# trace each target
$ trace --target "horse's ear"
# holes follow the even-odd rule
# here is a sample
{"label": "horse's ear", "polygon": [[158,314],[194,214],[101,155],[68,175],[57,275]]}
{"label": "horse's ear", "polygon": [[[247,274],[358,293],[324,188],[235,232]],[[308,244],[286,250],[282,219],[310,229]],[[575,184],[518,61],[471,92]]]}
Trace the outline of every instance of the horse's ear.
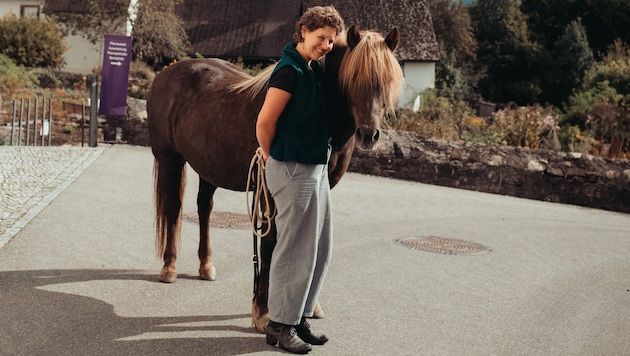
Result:
{"label": "horse's ear", "polygon": [[386,44],[391,51],[394,51],[398,44],[400,39],[400,33],[399,31],[395,26],[390,33],[386,36],[385,41]]}
{"label": "horse's ear", "polygon": [[359,31],[356,29],[355,25],[353,25],[348,29],[347,34],[347,41],[348,47],[352,50],[359,43],[361,39]]}

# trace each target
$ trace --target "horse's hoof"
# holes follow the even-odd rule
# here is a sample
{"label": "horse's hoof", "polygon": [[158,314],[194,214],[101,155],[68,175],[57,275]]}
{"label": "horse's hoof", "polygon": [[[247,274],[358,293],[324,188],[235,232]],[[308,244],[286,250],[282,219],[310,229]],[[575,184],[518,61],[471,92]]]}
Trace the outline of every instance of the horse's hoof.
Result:
{"label": "horse's hoof", "polygon": [[266,314],[258,317],[252,316],[252,325],[256,330],[258,332],[264,334],[266,330],[266,328],[269,323],[269,316],[270,315]]}
{"label": "horse's hoof", "polygon": [[320,305],[319,301],[317,301],[314,311],[313,316],[314,319],[321,319],[325,318],[325,314],[323,310]]}
{"label": "horse's hoof", "polygon": [[255,303],[256,302],[252,303],[252,325],[256,330],[257,332],[262,333],[264,334],[265,332],[270,319],[268,313],[266,313],[263,315],[259,315],[257,307]]}
{"label": "horse's hoof", "polygon": [[214,267],[215,266],[210,265],[209,267],[200,267],[199,269],[199,273],[200,279],[214,281],[216,277],[216,271]]}
{"label": "horse's hoof", "polygon": [[160,275],[160,281],[164,283],[170,283],[174,282],[177,278],[177,273],[176,269],[164,267],[161,272]]}

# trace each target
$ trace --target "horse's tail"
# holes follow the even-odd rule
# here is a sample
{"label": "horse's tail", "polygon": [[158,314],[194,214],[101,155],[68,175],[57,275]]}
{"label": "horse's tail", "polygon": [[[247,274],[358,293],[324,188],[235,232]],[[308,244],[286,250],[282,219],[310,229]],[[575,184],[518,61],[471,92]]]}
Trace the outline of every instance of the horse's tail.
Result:
{"label": "horse's tail", "polygon": [[251,98],[254,98],[259,95],[262,91],[266,89],[269,80],[271,76],[272,72],[276,65],[277,64],[272,64],[264,69],[255,76],[247,78],[244,80],[229,87],[229,90],[237,93],[246,92],[250,95]]}
{"label": "horse's tail", "polygon": [[156,218],[156,246],[158,257],[163,258],[167,245],[170,228],[174,241],[170,242],[179,246],[181,234],[180,230],[182,201],[185,188],[185,181],[186,175],[185,162],[181,163],[168,164],[154,159],[154,179]]}

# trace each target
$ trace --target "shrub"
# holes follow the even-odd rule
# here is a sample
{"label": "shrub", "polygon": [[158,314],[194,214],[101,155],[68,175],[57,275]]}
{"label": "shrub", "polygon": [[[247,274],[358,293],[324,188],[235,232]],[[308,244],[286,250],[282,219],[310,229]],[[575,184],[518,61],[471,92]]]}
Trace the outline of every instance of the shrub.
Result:
{"label": "shrub", "polygon": [[5,101],[8,101],[12,99],[17,91],[30,88],[35,88],[38,84],[38,77],[36,73],[26,71],[23,67],[16,65],[14,61],[4,54],[0,53],[0,92],[3,96]]}
{"label": "shrub", "polygon": [[595,154],[593,148],[598,146],[598,142],[591,137],[589,131],[582,131],[578,126],[570,125],[561,126],[558,132],[558,138],[563,151]]}
{"label": "shrub", "polygon": [[388,118],[384,124],[384,127],[394,129],[414,132],[425,137],[432,137],[451,140],[456,140],[461,139],[464,119],[472,114],[472,109],[467,106],[464,101],[453,97],[438,96],[436,91],[432,89],[428,89],[422,93],[422,104],[420,109],[415,112],[408,109],[401,109],[398,111],[397,118]]}
{"label": "shrub", "polygon": [[491,127],[485,119],[475,116],[471,116],[464,119],[463,126],[462,135],[462,139],[473,142],[480,143],[492,144],[498,142],[498,138],[496,134],[491,131]]}
{"label": "shrub", "polygon": [[[497,111],[494,116],[494,121],[491,129],[498,137],[499,142],[507,145],[534,148],[539,148],[541,140],[541,134],[546,133],[548,124],[545,124],[545,120],[550,113],[545,109],[537,105],[523,107],[507,108]],[[552,128],[555,129],[555,124]]]}
{"label": "shrub", "polygon": [[65,60],[62,54],[67,50],[63,41],[63,36],[55,21],[30,17],[17,18],[14,14],[10,13],[0,20],[0,47],[3,53],[13,60],[17,64],[25,67],[58,68],[65,64]]}
{"label": "shrub", "polygon": [[149,89],[152,82],[156,75],[152,68],[144,62],[136,60],[130,64],[130,71],[129,76],[130,78],[128,86],[128,95],[135,98],[140,99],[146,99],[148,94]]}
{"label": "shrub", "polygon": [[619,93],[625,95],[630,95],[630,45],[623,44],[620,40],[616,40],[608,49],[607,53],[600,62],[598,62],[586,73],[584,88],[586,90],[596,87],[600,83],[607,81],[610,87],[614,88]]}
{"label": "shrub", "polygon": [[236,60],[230,60],[230,62],[237,66],[240,70],[247,74],[252,76],[256,76],[263,68],[262,64],[259,63],[254,65],[248,65],[244,62],[242,57],[239,56]]}
{"label": "shrub", "polygon": [[567,123],[578,123],[581,129],[590,130],[594,139],[598,140],[610,147],[604,153],[611,157],[621,157],[622,153],[628,150],[627,146],[630,141],[630,95],[623,95],[618,93],[616,89],[610,86],[608,81],[598,82],[595,87],[589,89],[575,94],[570,98],[568,111],[566,117]]}

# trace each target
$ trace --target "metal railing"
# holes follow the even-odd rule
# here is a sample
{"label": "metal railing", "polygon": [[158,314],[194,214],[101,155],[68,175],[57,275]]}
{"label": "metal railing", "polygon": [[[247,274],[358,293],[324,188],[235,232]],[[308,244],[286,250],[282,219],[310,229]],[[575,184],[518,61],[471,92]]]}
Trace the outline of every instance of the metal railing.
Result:
{"label": "metal railing", "polygon": [[39,141],[39,146],[51,146],[52,140],[52,123],[53,99],[41,98],[17,99],[13,100],[11,122],[6,124],[10,129],[10,138],[9,145],[26,146],[32,145],[37,146]]}

